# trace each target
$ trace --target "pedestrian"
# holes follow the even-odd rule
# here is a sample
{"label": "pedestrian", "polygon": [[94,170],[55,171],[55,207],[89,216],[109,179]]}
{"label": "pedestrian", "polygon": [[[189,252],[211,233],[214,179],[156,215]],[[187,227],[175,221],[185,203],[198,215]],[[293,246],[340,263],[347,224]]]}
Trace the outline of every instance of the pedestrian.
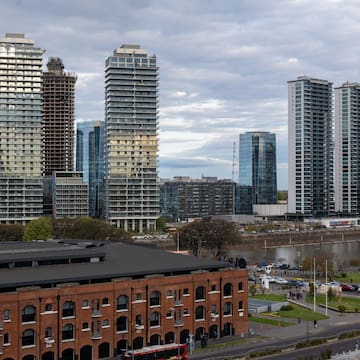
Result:
{"label": "pedestrian", "polygon": [[314,320],[314,328],[318,328],[317,327],[318,323],[317,325],[317,320]]}

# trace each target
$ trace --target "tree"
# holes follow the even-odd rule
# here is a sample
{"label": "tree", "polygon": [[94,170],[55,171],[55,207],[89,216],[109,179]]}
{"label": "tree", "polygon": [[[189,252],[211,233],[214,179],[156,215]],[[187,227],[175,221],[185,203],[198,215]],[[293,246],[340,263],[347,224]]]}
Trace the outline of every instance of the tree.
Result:
{"label": "tree", "polygon": [[49,217],[42,217],[33,220],[25,226],[24,234],[23,236],[23,240],[27,241],[36,240],[44,240],[51,239],[53,236],[53,232],[52,219]]}
{"label": "tree", "polygon": [[224,253],[228,245],[240,239],[239,231],[235,224],[222,220],[216,220],[204,219],[199,221],[195,221],[187,225],[180,230],[180,235],[181,245],[191,251],[196,256],[200,256],[202,249],[206,249],[211,252],[216,257]]}
{"label": "tree", "polygon": [[165,217],[159,217],[158,219],[157,217],[156,224],[156,229],[161,232],[166,232],[167,228],[167,218]]}
{"label": "tree", "polygon": [[122,229],[119,229],[109,224],[103,220],[86,217],[81,217],[74,219],[59,219],[55,221],[54,228],[55,237],[59,239],[71,239],[88,240],[103,241],[107,240],[120,241],[131,241],[132,239],[130,235]]}
{"label": "tree", "polygon": [[19,224],[0,224],[0,241],[21,241],[23,240],[24,230],[24,226]]}
{"label": "tree", "polygon": [[255,295],[257,291],[257,289],[255,284],[251,284],[249,287],[249,291],[252,296],[256,296]]}

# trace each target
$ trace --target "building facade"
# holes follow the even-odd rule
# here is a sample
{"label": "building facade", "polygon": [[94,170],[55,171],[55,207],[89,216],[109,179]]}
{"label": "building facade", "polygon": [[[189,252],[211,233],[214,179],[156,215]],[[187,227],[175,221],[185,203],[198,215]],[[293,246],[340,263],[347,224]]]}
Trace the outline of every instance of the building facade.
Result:
{"label": "building facade", "polygon": [[237,195],[238,203],[236,212],[240,214],[252,214],[252,208],[253,204],[276,204],[277,200],[277,182],[276,159],[276,138],[275,134],[267,132],[247,132],[240,135],[239,142],[239,181]]}
{"label": "building facade", "polygon": [[104,121],[87,121],[77,123],[76,140],[76,171],[82,171],[84,182],[89,185],[89,216],[99,218],[103,217],[104,197]]}
{"label": "building facade", "polygon": [[63,63],[60,58],[50,58],[47,64],[47,71],[43,73],[43,176],[52,176],[54,171],[74,171],[74,140],[75,102],[75,92],[76,74],[65,72]]}
{"label": "building facade", "polygon": [[42,132],[42,56],[44,51],[35,45],[33,40],[25,38],[24,34],[7,33],[5,37],[0,39],[0,125],[1,129],[0,148],[0,223],[26,223],[42,215],[42,203],[41,158]]}
{"label": "building facade", "polygon": [[84,183],[82,172],[76,172],[54,172],[53,175],[52,191],[53,201],[53,215],[54,219],[61,218],[75,218],[89,215],[88,210],[89,207],[88,202],[88,184]]}
{"label": "building facade", "polygon": [[360,83],[346,83],[335,89],[335,211],[340,214],[347,215],[360,215]]}
{"label": "building facade", "polygon": [[334,178],[333,174],[334,166],[333,120],[332,111],[332,83],[326,80],[321,80],[305,76],[301,76],[294,80],[288,82],[288,161],[289,165],[288,174],[288,213],[299,216],[322,217],[334,212]]}
{"label": "building facade", "polygon": [[166,217],[171,221],[182,221],[195,218],[218,215],[229,215],[234,213],[234,204],[235,184],[229,180],[219,180],[215,177],[204,177],[200,179],[192,179],[188,177],[174,177],[173,180],[164,180],[160,182],[160,215]]}
{"label": "building facade", "polygon": [[[185,343],[190,334],[194,334],[197,341],[206,333],[211,338],[248,333],[247,269],[230,268],[229,264],[162,252],[152,249],[118,243],[101,246],[93,243],[92,247],[76,244],[53,244],[46,243],[6,244],[7,250],[17,248],[10,261],[0,250],[1,273],[5,275],[0,278],[0,308],[2,344],[0,348],[1,358],[12,360],[71,360],[75,359],[84,360],[106,359],[119,355],[127,349],[172,342]],[[140,255],[144,263],[133,261]],[[15,264],[16,269],[9,268],[9,262]]]}
{"label": "building facade", "polygon": [[157,178],[158,158],[158,69],[155,55],[149,56],[147,52],[136,45],[124,45],[114,50],[114,54],[106,60],[105,70],[105,217],[109,223],[130,231],[154,230],[156,226],[156,219],[159,214],[159,195]]}

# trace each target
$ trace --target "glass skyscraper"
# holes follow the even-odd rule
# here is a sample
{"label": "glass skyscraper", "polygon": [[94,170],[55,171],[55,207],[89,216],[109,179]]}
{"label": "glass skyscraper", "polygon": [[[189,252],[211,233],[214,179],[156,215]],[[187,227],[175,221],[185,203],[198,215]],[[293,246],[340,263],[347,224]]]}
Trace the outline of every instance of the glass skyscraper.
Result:
{"label": "glass skyscraper", "polygon": [[294,80],[288,82],[288,159],[289,166],[288,173],[288,213],[298,216],[313,216],[318,217],[330,215],[334,210],[334,177],[333,173],[334,167],[333,121],[332,110],[332,83],[326,80],[317,79],[305,76],[301,76]]}
{"label": "glass skyscraper", "polygon": [[107,58],[105,65],[105,204],[105,217],[110,223],[127,231],[135,231],[154,230],[156,226],[156,220],[159,215],[159,195],[157,175],[158,161],[158,69],[155,55],[150,55],[138,45],[123,45],[119,48],[115,49],[113,55]]}
{"label": "glass skyscraper", "polygon": [[35,45],[33,40],[26,39],[24,34],[16,34],[10,33],[0,40],[0,125],[1,129],[0,146],[0,223],[25,223],[42,216],[42,201],[43,191],[41,175],[42,157],[41,153],[42,141],[42,58],[44,51]]}
{"label": "glass skyscraper", "polygon": [[92,217],[103,217],[104,185],[103,181],[104,175],[104,121],[86,121],[77,123],[76,138],[76,171],[83,171],[83,181],[89,185],[89,215]]}
{"label": "glass skyscraper", "polygon": [[239,148],[239,183],[237,187],[237,201],[236,212],[240,214],[252,214],[252,204],[276,204],[277,200],[276,145],[276,138],[275,134],[267,132],[247,132],[240,135]]}

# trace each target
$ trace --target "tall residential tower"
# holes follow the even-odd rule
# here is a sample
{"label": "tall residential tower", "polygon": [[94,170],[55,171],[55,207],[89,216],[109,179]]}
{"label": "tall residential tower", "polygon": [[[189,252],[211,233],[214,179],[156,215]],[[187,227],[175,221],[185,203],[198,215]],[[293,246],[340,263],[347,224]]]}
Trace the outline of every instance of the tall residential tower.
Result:
{"label": "tall residential tower", "polygon": [[276,160],[276,138],[275,134],[267,132],[248,132],[240,134],[239,147],[239,179],[237,208],[236,212],[242,214],[252,214],[252,204],[276,204],[277,200],[277,183]]}
{"label": "tall residential tower", "polygon": [[63,63],[60,58],[50,58],[47,64],[48,71],[43,73],[43,127],[44,131],[43,144],[43,149],[44,167],[43,172],[45,176],[51,176],[54,171],[74,171],[74,132],[75,110],[75,92],[76,74],[65,72]]}
{"label": "tall residential tower", "polygon": [[333,160],[333,128],[332,105],[332,83],[326,80],[321,80],[305,76],[301,76],[294,80],[288,82],[288,144],[289,149],[288,158],[289,167],[288,172],[289,179],[288,184],[288,212],[297,216],[312,216],[317,217],[326,216],[332,213],[334,209]]}
{"label": "tall residential tower", "polygon": [[360,83],[346,83],[335,89],[335,190],[335,211],[341,214],[348,215],[360,215]]}
{"label": "tall residential tower", "polygon": [[156,226],[156,219],[159,214],[159,195],[157,175],[158,155],[158,71],[155,55],[149,56],[146,50],[140,49],[140,45],[123,45],[119,48],[115,49],[113,55],[107,58],[105,66],[105,206],[105,217],[112,224],[125,230],[136,231],[153,230]]}
{"label": "tall residential tower", "polygon": [[42,116],[42,62],[43,50],[35,45],[33,40],[28,39],[22,34],[8,33],[5,38],[0,39],[0,126],[1,130],[0,145],[0,223],[25,223],[42,215],[42,200],[43,192],[41,176]]}

